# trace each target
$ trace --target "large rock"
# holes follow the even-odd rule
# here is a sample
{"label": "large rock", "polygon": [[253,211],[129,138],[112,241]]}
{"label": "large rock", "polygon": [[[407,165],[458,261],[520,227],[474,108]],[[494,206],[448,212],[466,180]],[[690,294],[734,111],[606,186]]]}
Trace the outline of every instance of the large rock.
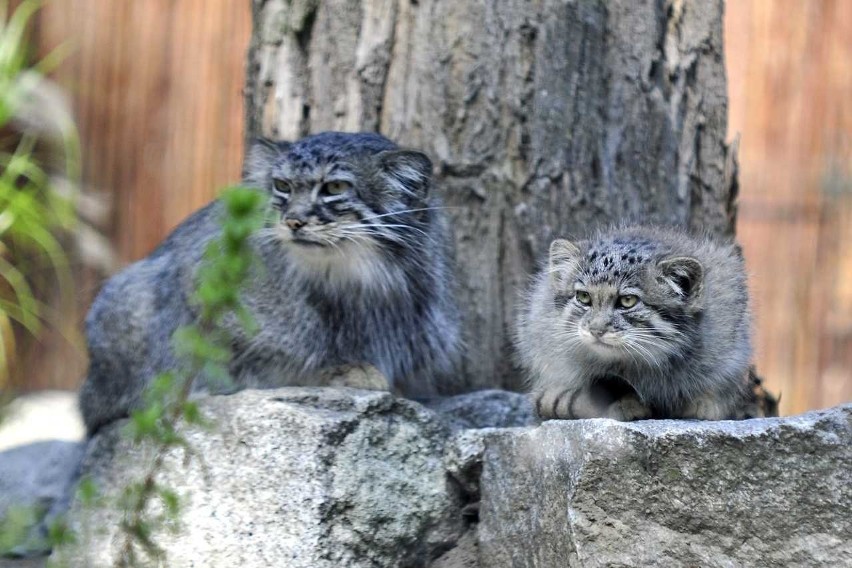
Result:
{"label": "large rock", "polygon": [[[341,389],[291,388],[269,391],[246,391],[230,396],[211,397],[201,403],[205,414],[216,421],[212,431],[192,430],[188,436],[192,448],[204,460],[193,459],[185,468],[181,451],[170,453],[158,481],[175,489],[185,497],[181,534],[158,533],[155,540],[167,550],[169,566],[311,567],[421,566],[453,546],[466,529],[461,490],[446,473],[444,462],[445,447],[451,435],[451,421],[417,403],[395,398],[387,393]],[[121,437],[119,423],[94,437],[82,467],[108,495],[140,477],[151,457]],[[58,556],[73,565],[110,566],[121,543],[117,539],[118,516],[111,510],[82,511],[76,506],[71,517],[89,538],[85,548],[62,550]],[[511,408],[518,409],[521,395],[485,393],[490,405],[501,397],[511,401]],[[453,404],[453,412],[464,414],[461,404]]]}
{"label": "large rock", "polygon": [[[191,447],[202,457],[184,465],[182,451],[169,454],[159,480],[185,497],[180,533],[158,532],[155,540],[167,550],[167,566],[403,567],[472,568],[594,566],[852,566],[852,406],[789,418],[726,422],[647,421],[627,424],[609,420],[551,421],[534,428],[528,403],[520,394],[486,391],[422,405],[383,393],[346,389],[288,388],[271,391],[250,391],[203,400],[204,412],[215,420],[215,428],[190,432]],[[119,423],[92,439],[83,467],[109,494],[139,478],[150,456],[123,438]],[[70,518],[82,531],[84,547],[62,550],[58,556],[72,566],[109,566],[120,546],[117,512],[107,510],[83,511],[76,505]]]}
{"label": "large rock", "polygon": [[[534,429],[481,433],[481,519],[479,527],[479,553],[482,567],[653,566],[852,566],[852,404],[836,409],[789,418],[726,422],[648,421],[625,424],[608,420],[552,421]],[[470,433],[460,439],[470,448]]]}
{"label": "large rock", "polygon": [[454,430],[493,428],[502,428],[526,426],[538,423],[533,407],[527,396],[518,393],[501,390],[489,389],[430,401],[426,403],[428,407],[441,415],[450,425]]}

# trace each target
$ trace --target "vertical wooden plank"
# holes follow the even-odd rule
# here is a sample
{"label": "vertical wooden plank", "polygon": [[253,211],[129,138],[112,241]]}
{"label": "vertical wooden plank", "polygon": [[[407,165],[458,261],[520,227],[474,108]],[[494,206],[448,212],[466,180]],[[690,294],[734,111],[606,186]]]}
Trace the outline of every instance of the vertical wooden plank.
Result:
{"label": "vertical wooden plank", "polygon": [[[852,163],[847,141],[852,139],[852,127],[843,116],[852,97],[848,78],[852,61],[852,43],[847,22],[852,15],[852,4],[842,1],[798,2],[794,0],[768,0],[727,3],[726,41],[730,87],[730,131],[741,132],[741,206],[738,233],[746,254],[757,320],[756,355],[760,370],[768,377],[770,389],[783,392],[782,413],[793,413],[849,400],[852,393],[836,385],[852,382],[852,372],[839,353],[831,354],[828,325],[837,282],[847,276],[833,271],[850,251],[831,245],[841,234],[852,237],[847,230],[838,231],[839,216],[825,214],[826,207],[842,207],[840,203],[828,205],[822,190],[830,162]],[[849,180],[848,167],[842,176]]]}
{"label": "vertical wooden plank", "polygon": [[[150,252],[178,222],[216,195],[218,189],[239,179],[242,158],[244,62],[250,34],[250,3],[246,1],[216,0],[75,0],[71,2],[47,2],[39,16],[39,49],[43,53],[68,40],[75,48],[55,77],[70,92],[82,142],[84,190],[104,193],[113,203],[110,224],[105,230],[123,263],[131,262]],[[23,374],[28,388],[60,387],[73,388],[83,377],[86,357],[51,333],[25,357]],[[90,277],[79,292],[79,313],[84,314],[101,281]]]}

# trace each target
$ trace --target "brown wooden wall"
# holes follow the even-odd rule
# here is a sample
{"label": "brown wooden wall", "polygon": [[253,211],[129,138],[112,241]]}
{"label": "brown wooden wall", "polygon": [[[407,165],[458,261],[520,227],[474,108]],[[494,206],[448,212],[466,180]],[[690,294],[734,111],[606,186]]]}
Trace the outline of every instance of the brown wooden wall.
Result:
{"label": "brown wooden wall", "polygon": [[745,251],[756,318],[756,346],[759,371],[768,378],[773,389],[782,393],[782,412],[787,414],[852,400],[852,3],[847,0],[737,0],[728,2],[725,28],[730,100],[729,133],[740,133],[741,193],[737,234]]}
{"label": "brown wooden wall", "polygon": [[[37,22],[38,47],[43,54],[64,42],[70,42],[72,53],[55,77],[71,93],[82,141],[84,190],[107,196],[112,205],[110,218],[104,229],[117,251],[120,266],[146,255],[190,212],[212,199],[225,185],[239,181],[243,149],[243,96],[246,53],[251,30],[250,1],[244,0],[60,0],[46,2]],[[75,347],[57,333],[50,333],[26,360],[24,371],[27,388],[72,387],[79,383],[85,370],[85,359],[79,345]],[[82,270],[80,280],[80,314],[84,313],[102,278]]]}
{"label": "brown wooden wall", "polygon": [[249,1],[217,0],[78,0],[49,2],[42,13],[39,32],[42,45],[47,48],[70,38],[75,49],[59,76],[72,92],[83,142],[84,176],[89,190],[103,191],[113,196],[114,208],[110,233],[122,259],[134,260],[148,253],[188,212],[209,201],[223,184],[238,181],[243,147],[243,111],[242,92],[246,51],[251,27]]}
{"label": "brown wooden wall", "polygon": [[[728,3],[725,31],[730,87],[730,133],[741,133],[741,193],[738,232],[747,256],[756,313],[757,361],[771,388],[783,392],[782,412],[787,414],[852,400],[852,200],[850,186],[852,151],[852,2],[845,0],[733,0]],[[76,49],[58,76],[73,94],[83,142],[86,188],[112,196],[114,205],[107,231],[124,263],[147,254],[180,219],[215,195],[217,189],[238,179],[242,152],[244,60],[250,33],[250,0],[59,0],[48,3],[38,22],[41,51],[70,38]],[[25,364],[29,387],[76,386],[82,376],[84,360],[54,335]],[[81,282],[80,302],[85,308],[100,280],[88,277]]]}

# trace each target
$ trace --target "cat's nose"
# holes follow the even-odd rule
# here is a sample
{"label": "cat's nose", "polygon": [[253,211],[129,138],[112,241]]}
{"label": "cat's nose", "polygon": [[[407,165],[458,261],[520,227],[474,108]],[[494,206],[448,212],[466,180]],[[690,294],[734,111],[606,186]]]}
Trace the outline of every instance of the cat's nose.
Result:
{"label": "cat's nose", "polygon": [[296,231],[302,227],[306,224],[304,220],[295,218],[289,218],[285,220],[286,225],[293,231]]}
{"label": "cat's nose", "polygon": [[592,324],[587,327],[589,333],[595,337],[599,338],[605,334],[607,330],[606,326]]}

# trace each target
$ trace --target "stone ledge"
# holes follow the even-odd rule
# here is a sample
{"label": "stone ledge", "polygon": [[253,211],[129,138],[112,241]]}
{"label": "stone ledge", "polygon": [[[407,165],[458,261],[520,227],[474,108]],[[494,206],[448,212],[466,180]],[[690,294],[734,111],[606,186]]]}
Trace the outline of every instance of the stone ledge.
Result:
{"label": "stone ledge", "polygon": [[852,566],[852,404],[796,417],[728,422],[647,421],[623,424],[608,420],[552,421],[533,429],[485,433],[482,461],[479,551],[482,567],[621,566]]}
{"label": "stone ledge", "polygon": [[[531,410],[522,395],[484,390],[424,406],[379,392],[346,389],[288,388],[206,398],[200,403],[217,427],[190,433],[190,441],[203,458],[184,468],[181,451],[169,456],[161,479],[187,499],[180,534],[165,534],[157,541],[169,551],[168,565],[329,567],[430,566],[435,568],[605,566],[852,566],[852,405],[790,418],[727,422],[646,421],[626,424],[608,420],[552,421],[530,428]],[[101,433],[87,446],[83,469],[110,492],[139,477],[146,453],[119,436],[120,422]],[[70,516],[76,527],[89,526],[85,548],[67,549],[55,556],[71,565],[110,566],[116,550],[116,512],[85,512],[75,505]]]}

